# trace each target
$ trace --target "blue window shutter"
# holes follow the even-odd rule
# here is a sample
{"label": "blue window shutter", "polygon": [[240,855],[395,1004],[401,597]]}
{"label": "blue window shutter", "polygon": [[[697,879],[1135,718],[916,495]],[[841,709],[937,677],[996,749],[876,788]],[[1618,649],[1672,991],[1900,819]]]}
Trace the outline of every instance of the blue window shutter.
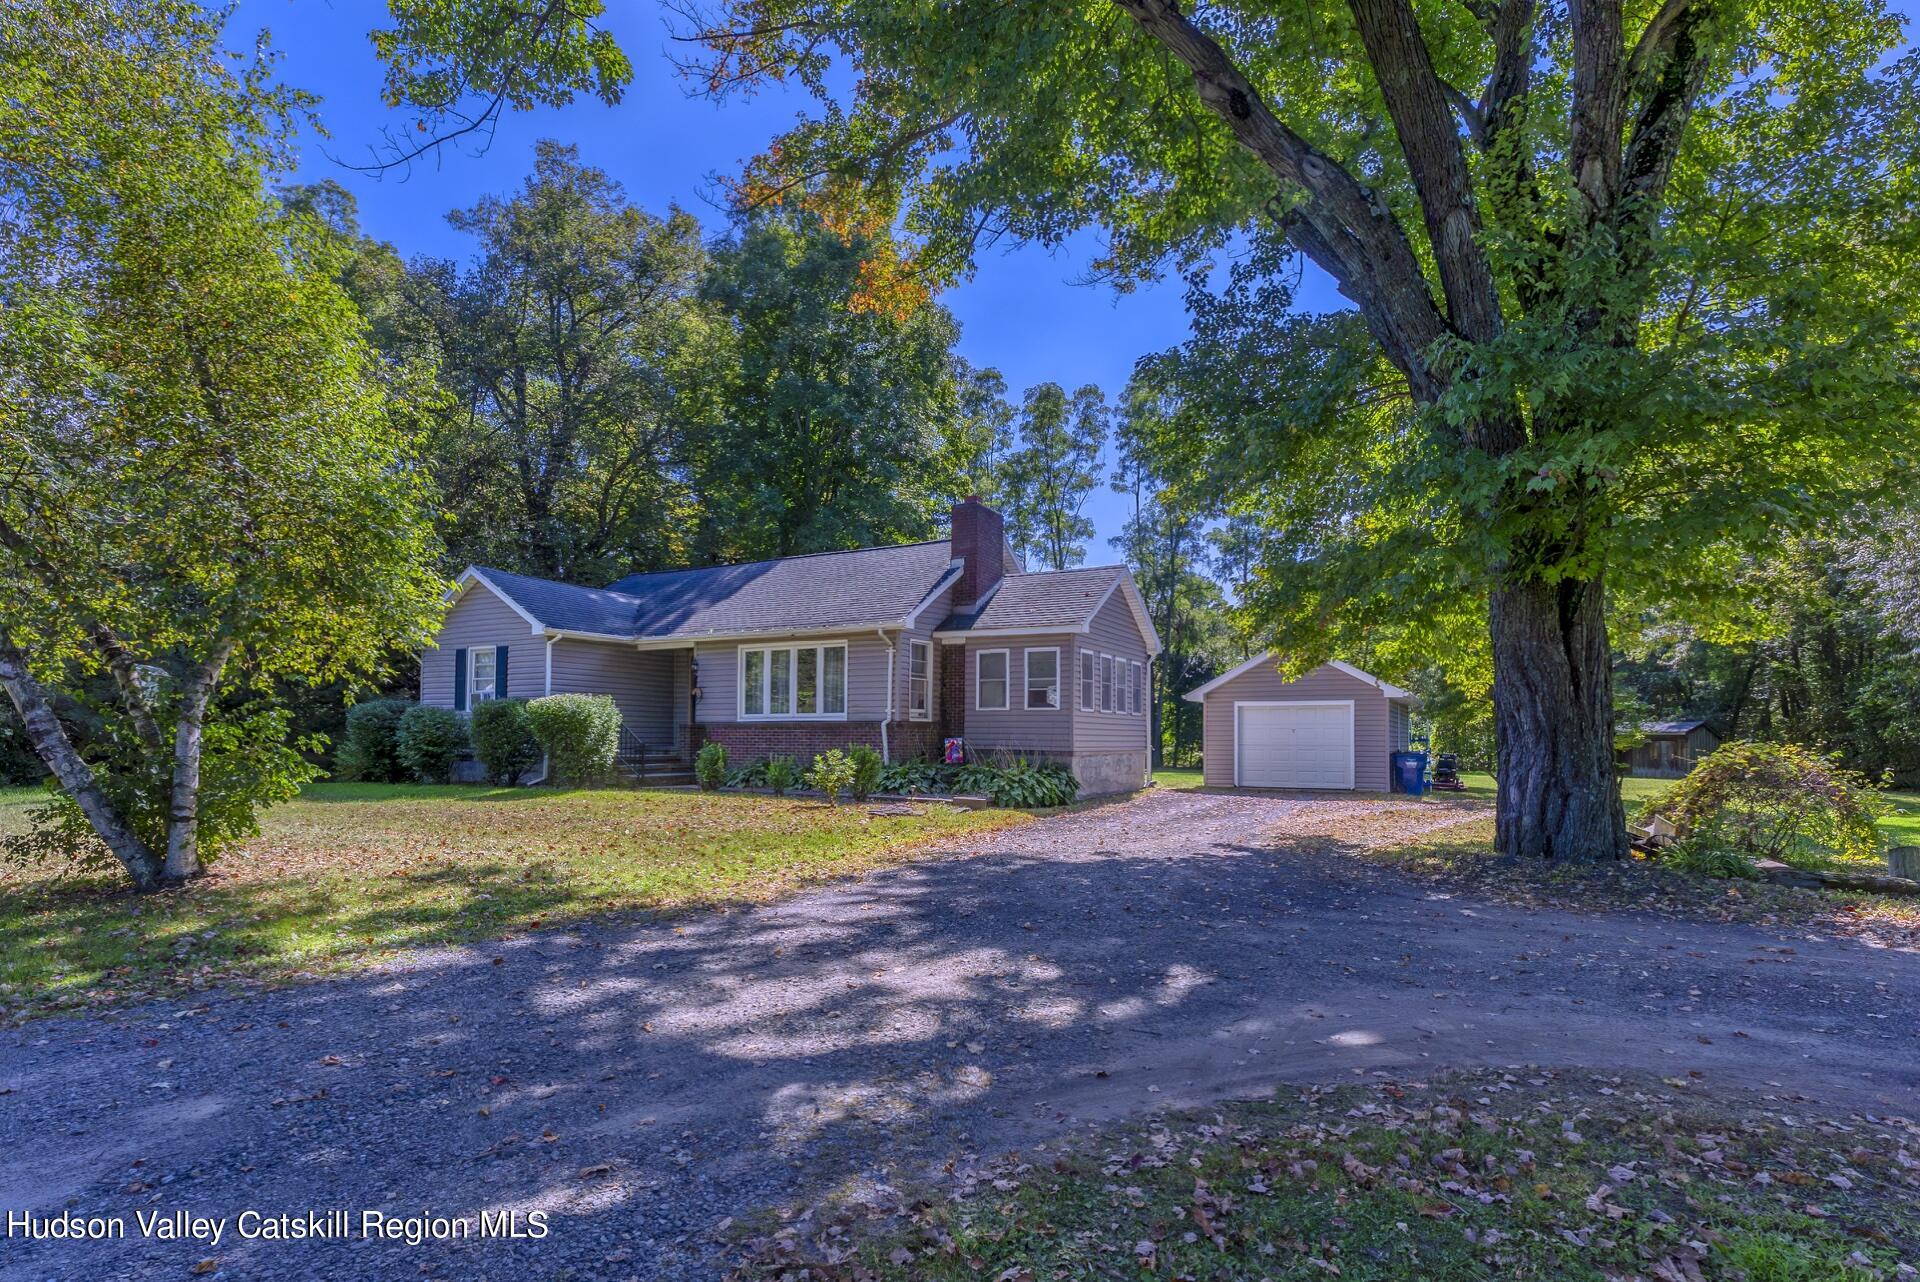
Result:
{"label": "blue window shutter", "polygon": [[497,698],[505,698],[509,696],[508,674],[509,646],[500,644],[496,648],[496,681],[495,690]]}
{"label": "blue window shutter", "polygon": [[464,648],[457,648],[454,652],[454,689],[453,705],[456,711],[466,711],[468,700],[467,680],[468,664],[468,651]]}

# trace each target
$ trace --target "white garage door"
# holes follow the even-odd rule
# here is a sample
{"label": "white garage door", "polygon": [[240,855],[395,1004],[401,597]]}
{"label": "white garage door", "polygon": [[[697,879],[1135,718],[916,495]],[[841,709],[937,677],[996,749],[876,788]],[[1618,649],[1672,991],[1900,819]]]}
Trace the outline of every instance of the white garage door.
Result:
{"label": "white garage door", "polygon": [[1354,787],[1353,705],[1349,702],[1330,703],[1296,702],[1292,703],[1242,703],[1236,705],[1236,782],[1239,786],[1312,789],[1350,789]]}

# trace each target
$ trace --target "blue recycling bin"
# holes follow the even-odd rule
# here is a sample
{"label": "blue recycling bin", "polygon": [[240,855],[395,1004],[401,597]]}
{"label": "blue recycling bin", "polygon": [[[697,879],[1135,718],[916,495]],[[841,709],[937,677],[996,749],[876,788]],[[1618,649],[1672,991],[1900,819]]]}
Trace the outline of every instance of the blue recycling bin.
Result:
{"label": "blue recycling bin", "polygon": [[1426,774],[1429,754],[1419,751],[1398,751],[1391,755],[1394,790],[1412,796],[1422,796],[1429,789]]}

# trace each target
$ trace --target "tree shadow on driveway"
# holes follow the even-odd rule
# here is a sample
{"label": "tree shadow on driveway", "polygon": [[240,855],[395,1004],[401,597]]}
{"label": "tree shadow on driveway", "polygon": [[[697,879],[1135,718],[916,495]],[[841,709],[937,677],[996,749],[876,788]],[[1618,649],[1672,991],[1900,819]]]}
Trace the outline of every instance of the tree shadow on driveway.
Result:
{"label": "tree shadow on driveway", "polygon": [[1683,1079],[1875,1104],[1920,1089],[1909,1047],[1920,1023],[1920,958],[1829,943],[1787,943],[1749,927],[1531,911],[1457,895],[1329,857],[1339,844],[1260,845],[1174,822],[1129,834],[1119,808],[1097,821],[1067,816],[980,843],[992,853],[922,861],[770,905],[649,924],[617,923],[419,955],[373,974],[188,1009],[147,1008],[115,1021],[47,1021],[8,1035],[0,1116],[0,1204],[126,1215],[149,1205],[213,1214],[337,1207],[457,1216],[507,1210],[555,1216],[546,1239],[404,1242],[11,1244],[0,1270],[39,1278],[180,1269],[206,1257],[238,1276],[704,1276],[719,1222],[822,1185],[875,1188],[962,1155],[1051,1142],[1078,1126],[1151,1108],[1270,1091],[1278,1083],[1382,1071],[1415,1076],[1447,1065],[1532,1063],[1662,1070]]}

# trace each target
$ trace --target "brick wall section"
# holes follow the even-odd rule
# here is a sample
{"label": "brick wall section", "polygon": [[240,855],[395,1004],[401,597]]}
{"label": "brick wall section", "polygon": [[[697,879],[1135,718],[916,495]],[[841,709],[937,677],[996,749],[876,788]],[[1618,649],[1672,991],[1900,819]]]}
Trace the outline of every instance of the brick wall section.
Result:
{"label": "brick wall section", "polygon": [[940,691],[937,703],[939,737],[964,737],[966,713],[966,667],[964,647],[941,645],[938,657]]}
{"label": "brick wall section", "polygon": [[1003,518],[999,512],[983,504],[977,496],[969,496],[951,510],[951,556],[964,562],[962,576],[953,593],[953,607],[957,610],[969,608],[983,598],[1002,578],[1005,540]]}
{"label": "brick wall section", "polygon": [[[875,720],[807,723],[712,723],[699,728],[700,742],[718,742],[726,746],[731,764],[741,765],[780,755],[794,758],[804,767],[814,756],[834,748],[844,749],[856,744],[866,744],[878,750],[881,745],[880,723]],[[932,722],[895,721],[888,724],[888,745],[894,760],[935,756],[938,748],[938,727]]]}
{"label": "brick wall section", "polygon": [[889,745],[894,761],[920,759],[939,761],[941,727],[938,722],[894,722],[889,727]]}

